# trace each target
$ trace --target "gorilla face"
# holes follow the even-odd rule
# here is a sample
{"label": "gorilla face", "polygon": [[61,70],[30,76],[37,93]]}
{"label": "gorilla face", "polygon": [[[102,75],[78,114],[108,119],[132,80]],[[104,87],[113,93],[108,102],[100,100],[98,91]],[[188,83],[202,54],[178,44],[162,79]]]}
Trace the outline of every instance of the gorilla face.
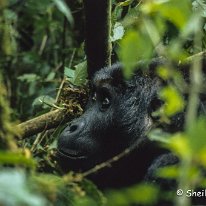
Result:
{"label": "gorilla face", "polygon": [[62,158],[61,163],[61,167],[79,171],[89,169],[97,164],[106,160],[121,152],[129,146],[134,144],[139,138],[144,136],[146,131],[150,128],[152,121],[150,116],[151,110],[150,105],[156,97],[156,93],[158,86],[157,81],[142,75],[135,75],[132,80],[125,81],[122,75],[120,64],[116,64],[111,67],[102,69],[96,73],[93,79],[93,84],[92,93],[85,112],[82,116],[69,124],[61,134],[58,141],[58,149],[59,153]]}

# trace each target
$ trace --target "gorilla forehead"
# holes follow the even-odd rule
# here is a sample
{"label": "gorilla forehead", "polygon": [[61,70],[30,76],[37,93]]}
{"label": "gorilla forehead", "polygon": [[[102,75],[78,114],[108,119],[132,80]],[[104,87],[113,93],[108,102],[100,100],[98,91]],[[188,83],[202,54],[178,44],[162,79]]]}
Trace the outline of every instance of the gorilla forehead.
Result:
{"label": "gorilla forehead", "polygon": [[119,81],[117,80],[123,79],[122,70],[122,64],[118,63],[117,63],[115,64],[114,64],[110,67],[105,67],[96,72],[95,74],[92,82],[95,87],[101,87],[101,85],[105,84],[109,84],[115,86],[113,85],[119,83]]}

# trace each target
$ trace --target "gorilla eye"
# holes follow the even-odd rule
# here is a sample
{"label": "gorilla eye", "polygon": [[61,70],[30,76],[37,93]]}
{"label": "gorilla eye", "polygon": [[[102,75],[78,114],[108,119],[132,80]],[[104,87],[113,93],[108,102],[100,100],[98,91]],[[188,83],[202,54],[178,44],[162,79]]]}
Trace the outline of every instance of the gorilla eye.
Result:
{"label": "gorilla eye", "polygon": [[110,92],[108,88],[101,88],[98,93],[97,98],[99,102],[100,106],[100,109],[103,110],[108,109],[111,103],[111,96]]}
{"label": "gorilla eye", "polygon": [[105,97],[102,101],[101,109],[102,107],[102,109],[106,109],[110,106],[110,102],[109,98]]}
{"label": "gorilla eye", "polygon": [[95,92],[92,98],[92,102],[93,100],[94,102],[98,99],[97,98],[96,92]]}

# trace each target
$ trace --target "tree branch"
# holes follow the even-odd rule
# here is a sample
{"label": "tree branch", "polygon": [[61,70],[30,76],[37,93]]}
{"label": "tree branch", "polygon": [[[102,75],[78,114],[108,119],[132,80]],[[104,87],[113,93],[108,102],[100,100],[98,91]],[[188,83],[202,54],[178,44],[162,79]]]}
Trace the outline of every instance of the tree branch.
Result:
{"label": "tree branch", "polygon": [[52,111],[42,115],[35,118],[22,123],[17,126],[21,129],[22,133],[21,137],[24,138],[29,137],[45,130],[46,130],[57,127],[58,126],[62,123],[64,123],[70,120],[72,120],[71,119],[73,115],[70,116],[66,111],[66,109],[59,109]]}

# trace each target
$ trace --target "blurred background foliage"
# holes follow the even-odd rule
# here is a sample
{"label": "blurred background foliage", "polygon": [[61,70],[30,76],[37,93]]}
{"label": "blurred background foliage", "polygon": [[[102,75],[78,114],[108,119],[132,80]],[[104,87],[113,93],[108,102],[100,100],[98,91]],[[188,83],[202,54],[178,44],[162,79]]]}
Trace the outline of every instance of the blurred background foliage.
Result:
{"label": "blurred background foliage", "polygon": [[[24,121],[51,110],[53,106],[63,106],[58,100],[58,93],[63,81],[72,88],[86,87],[87,79],[84,46],[84,25],[83,4],[82,0],[71,1],[67,0],[0,0],[0,69],[2,78],[0,78],[0,186],[0,205],[81,205],[85,206],[108,205],[120,206],[129,205],[155,205],[161,200],[169,200],[175,205],[191,205],[190,198],[180,198],[176,196],[176,191],[162,191],[155,185],[142,184],[119,190],[106,191],[103,195],[94,184],[87,180],[80,174],[70,173],[61,177],[61,172],[56,163],[54,157],[56,140],[59,134],[60,128],[32,137],[28,140],[18,140],[21,133],[16,127],[14,123]],[[159,118],[158,126],[150,132],[149,136],[153,141],[157,141],[177,155],[181,162],[176,166],[161,169],[156,176],[177,180],[179,188],[186,190],[190,188],[205,188],[206,180],[201,168],[206,167],[206,146],[205,142],[206,132],[206,121],[205,114],[199,116],[198,111],[199,95],[204,95],[204,77],[201,58],[193,58],[204,53],[206,42],[205,30],[206,4],[204,0],[149,0],[145,1],[137,0],[112,0],[112,27],[111,40],[113,48],[112,57],[113,62],[120,60],[125,66],[124,73],[126,78],[130,78],[135,70],[135,65],[138,60],[159,56],[167,56],[167,63],[154,71],[165,83],[165,87],[160,91],[159,98],[166,103],[152,115]],[[185,112],[184,130],[171,133],[164,131],[160,125],[170,123],[171,119],[180,112]],[[186,79],[184,72],[177,66],[189,61],[190,72],[188,68]],[[184,96],[188,97],[186,102]]]}

